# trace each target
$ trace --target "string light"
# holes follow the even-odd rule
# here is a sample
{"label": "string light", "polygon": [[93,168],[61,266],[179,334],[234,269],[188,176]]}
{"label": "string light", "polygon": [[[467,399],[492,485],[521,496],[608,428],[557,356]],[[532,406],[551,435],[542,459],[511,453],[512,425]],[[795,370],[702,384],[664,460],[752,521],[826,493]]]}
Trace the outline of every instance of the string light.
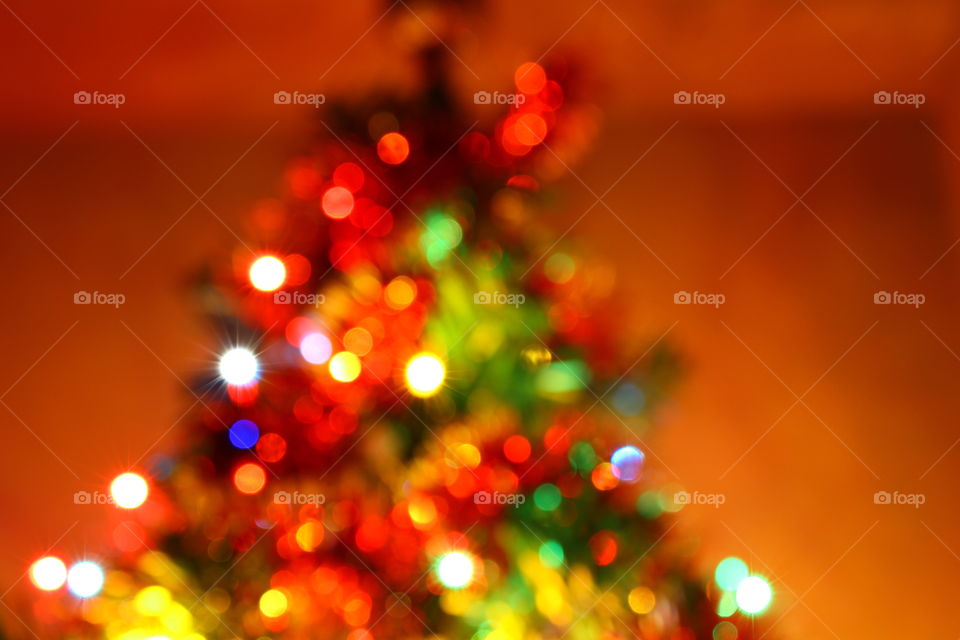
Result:
{"label": "string light", "polygon": [[446,369],[442,360],[434,354],[423,352],[413,357],[408,363],[405,370],[405,377],[407,386],[412,394],[419,397],[428,397],[437,393],[445,379]]}
{"label": "string light", "polygon": [[90,561],[82,561],[73,565],[68,572],[66,579],[68,588],[76,597],[83,598],[89,598],[95,596],[101,591],[104,581],[104,573],[100,566],[94,562]]}
{"label": "string light", "polygon": [[229,385],[244,386],[256,381],[259,373],[259,364],[255,355],[249,349],[242,347],[234,347],[225,352],[221,357],[219,363],[219,374]]}
{"label": "string light", "polygon": [[135,509],[144,503],[149,493],[149,488],[145,479],[136,473],[128,472],[117,476],[110,485],[110,492],[114,502],[119,507],[125,509]]}
{"label": "string light", "polygon": [[468,585],[473,578],[474,568],[472,560],[466,553],[457,551],[445,554],[441,557],[437,565],[436,570],[437,578],[445,587],[453,589],[460,589]]}
{"label": "string light", "polygon": [[36,561],[30,568],[30,579],[37,588],[46,591],[52,591],[60,588],[65,583],[67,576],[67,572],[65,564],[58,558],[53,556],[47,556]]}
{"label": "string light", "polygon": [[254,261],[249,270],[249,278],[253,287],[261,291],[267,292],[276,290],[283,285],[286,277],[286,268],[283,262],[277,258],[272,256],[264,256]]}

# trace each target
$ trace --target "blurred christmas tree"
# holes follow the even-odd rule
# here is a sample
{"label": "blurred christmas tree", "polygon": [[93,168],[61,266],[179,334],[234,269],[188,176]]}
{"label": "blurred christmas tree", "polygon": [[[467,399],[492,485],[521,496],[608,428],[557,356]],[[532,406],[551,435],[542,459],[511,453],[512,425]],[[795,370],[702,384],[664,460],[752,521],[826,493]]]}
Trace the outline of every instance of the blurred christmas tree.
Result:
{"label": "blurred christmas tree", "polygon": [[481,133],[451,99],[445,47],[422,50],[422,86],[413,100],[377,99],[327,110],[327,134],[289,166],[284,199],[264,203],[252,213],[250,227],[262,252],[239,251],[233,264],[204,281],[201,300],[231,340],[223,345],[214,376],[196,391],[206,401],[182,451],[117,477],[110,489],[119,517],[112,544],[69,568],[53,555],[37,562],[30,573],[35,585],[50,593],[37,598],[33,615],[50,637],[143,640],[221,638],[368,639],[713,638],[720,640],[753,637],[753,619],[769,602],[769,587],[736,558],[723,561],[711,581],[699,580],[688,568],[690,544],[670,535],[669,513],[679,507],[649,466],[640,438],[674,369],[670,356],[655,344],[627,355],[631,338],[609,298],[614,276],[607,265],[566,254],[538,222],[548,204],[540,186],[581,152],[593,124],[588,111],[571,104],[576,85],[563,65],[522,64],[515,72],[515,86],[490,133]]}

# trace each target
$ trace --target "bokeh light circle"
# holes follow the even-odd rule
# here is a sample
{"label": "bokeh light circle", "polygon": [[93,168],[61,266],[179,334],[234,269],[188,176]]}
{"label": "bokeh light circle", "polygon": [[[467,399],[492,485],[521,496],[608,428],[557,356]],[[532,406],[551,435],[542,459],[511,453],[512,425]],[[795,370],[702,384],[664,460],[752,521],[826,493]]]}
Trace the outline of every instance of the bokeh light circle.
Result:
{"label": "bokeh light circle", "polygon": [[768,582],[760,576],[751,576],[742,580],[738,586],[736,592],[736,598],[737,606],[745,613],[752,615],[762,613],[769,605],[772,600],[772,590]]}
{"label": "bokeh light circle", "polygon": [[259,373],[259,366],[256,356],[249,349],[242,347],[234,347],[225,352],[220,358],[219,367],[219,374],[228,384],[239,386],[247,385],[255,381]]}
{"label": "bokeh light circle", "polygon": [[229,439],[232,445],[238,449],[250,449],[256,445],[259,438],[259,428],[254,422],[244,419],[235,421],[229,429]]}
{"label": "bokeh light circle", "polygon": [[473,578],[474,568],[472,560],[465,552],[454,551],[446,554],[441,557],[436,568],[437,577],[444,586],[453,589],[459,589],[468,585]]}
{"label": "bokeh light circle", "polygon": [[147,497],[149,492],[149,488],[147,482],[143,477],[135,473],[128,472],[121,474],[114,479],[110,486],[110,493],[114,502],[118,507],[126,509],[133,509],[138,507],[143,504]]}
{"label": "bokeh light circle", "polygon": [[283,262],[277,258],[272,256],[263,256],[254,261],[249,270],[249,278],[252,285],[256,289],[267,292],[276,290],[284,283],[286,276],[286,268]]}
{"label": "bokeh light circle", "polygon": [[332,354],[332,344],[329,338],[321,332],[313,332],[306,335],[300,342],[300,351],[303,358],[308,362],[312,364],[322,364],[328,361]]}
{"label": "bokeh light circle", "polygon": [[739,558],[731,556],[724,559],[717,565],[714,574],[715,581],[720,588],[727,591],[735,591],[740,584],[749,574],[749,570],[745,562]]}
{"label": "bokeh light circle", "polygon": [[405,379],[408,388],[413,395],[420,397],[428,397],[437,393],[444,382],[446,372],[446,368],[442,360],[434,354],[424,352],[413,357],[408,363],[405,370]]}
{"label": "bokeh light circle", "polygon": [[46,591],[50,591],[58,589],[64,584],[67,578],[67,570],[65,565],[59,558],[52,556],[47,556],[38,560],[31,566],[29,574],[32,582],[39,589]]}
{"label": "bokeh light circle", "polygon": [[361,363],[356,354],[348,351],[342,351],[333,356],[329,362],[329,369],[331,377],[340,382],[351,382],[355,380],[359,377],[361,370]]}
{"label": "bokeh light circle", "polygon": [[621,481],[626,482],[634,482],[639,478],[642,470],[644,459],[644,455],[640,450],[633,446],[625,446],[616,450],[611,457],[610,461],[614,468],[614,472]]}
{"label": "bokeh light circle", "polygon": [[100,566],[96,563],[91,561],[82,561],[73,565],[69,570],[67,574],[67,586],[71,593],[80,598],[89,598],[95,596],[101,591],[104,581],[104,573]]}

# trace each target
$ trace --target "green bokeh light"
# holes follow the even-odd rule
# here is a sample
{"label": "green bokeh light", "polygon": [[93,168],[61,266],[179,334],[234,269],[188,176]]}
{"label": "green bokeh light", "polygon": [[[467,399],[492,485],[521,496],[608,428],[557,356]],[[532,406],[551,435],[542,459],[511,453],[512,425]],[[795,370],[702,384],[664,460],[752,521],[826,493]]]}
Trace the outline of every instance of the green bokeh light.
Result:
{"label": "green bokeh light", "polygon": [[550,540],[542,544],[539,549],[539,556],[544,565],[556,569],[563,565],[565,555],[562,546],[556,541]]}
{"label": "green bokeh light", "polygon": [[536,489],[533,497],[536,507],[544,511],[552,511],[559,507],[562,501],[562,496],[558,488],[554,484],[546,483]]}
{"label": "green bokeh light", "polygon": [[717,565],[714,576],[717,584],[720,588],[729,591],[735,591],[743,580],[749,575],[748,567],[744,561],[736,557],[727,557]]}

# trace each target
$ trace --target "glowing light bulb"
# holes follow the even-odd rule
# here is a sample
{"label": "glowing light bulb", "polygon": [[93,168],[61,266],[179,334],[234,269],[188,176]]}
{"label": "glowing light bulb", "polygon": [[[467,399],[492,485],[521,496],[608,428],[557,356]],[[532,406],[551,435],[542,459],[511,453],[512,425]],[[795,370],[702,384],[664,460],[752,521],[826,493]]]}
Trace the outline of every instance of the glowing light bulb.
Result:
{"label": "glowing light bulb", "polygon": [[65,564],[58,558],[51,556],[47,556],[36,561],[30,568],[30,579],[37,588],[46,591],[50,591],[58,589],[65,583],[67,576],[67,572]]}
{"label": "glowing light bulb", "polygon": [[474,568],[471,558],[465,553],[457,551],[448,553],[442,556],[436,568],[437,577],[444,586],[453,589],[459,589],[468,585],[473,578]]}
{"label": "glowing light bulb", "polygon": [[82,561],[73,565],[69,570],[67,574],[67,586],[71,593],[80,598],[89,598],[98,594],[103,587],[104,579],[104,575],[103,571],[99,565],[91,561]]}
{"label": "glowing light bulb", "polygon": [[277,258],[272,256],[264,256],[254,261],[249,270],[249,278],[253,287],[261,291],[273,291],[279,288],[284,283],[286,276],[286,268],[283,262]]}
{"label": "glowing light bulb", "polygon": [[110,485],[110,492],[114,502],[119,507],[125,509],[133,509],[138,507],[144,503],[148,495],[149,491],[147,483],[143,477],[135,473],[127,473],[117,476]]}
{"label": "glowing light bulb", "polygon": [[772,590],[768,582],[764,579],[758,576],[752,576],[746,578],[741,581],[736,590],[736,602],[738,607],[744,612],[748,614],[758,614],[763,612],[769,605],[772,599]]}
{"label": "glowing light bulb", "polygon": [[219,367],[219,375],[229,384],[239,386],[248,385],[256,380],[259,372],[259,365],[255,355],[248,349],[241,347],[234,347],[225,352],[220,358]]}
{"label": "glowing light bulb", "polygon": [[420,397],[428,397],[437,393],[444,381],[446,372],[445,364],[435,355],[425,352],[415,356],[408,362],[405,371],[406,384],[413,395]]}
{"label": "glowing light bulb", "polygon": [[286,612],[288,605],[288,600],[284,593],[277,589],[271,589],[263,593],[259,601],[259,607],[261,612],[268,617],[278,617],[282,615]]}

